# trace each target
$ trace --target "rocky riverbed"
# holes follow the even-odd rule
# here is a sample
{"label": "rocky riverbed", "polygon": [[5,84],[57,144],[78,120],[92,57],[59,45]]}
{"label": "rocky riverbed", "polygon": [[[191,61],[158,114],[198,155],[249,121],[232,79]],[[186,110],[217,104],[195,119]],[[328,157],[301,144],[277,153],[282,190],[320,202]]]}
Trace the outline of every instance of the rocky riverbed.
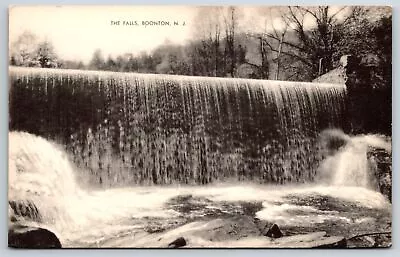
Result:
{"label": "rocky riverbed", "polygon": [[[347,217],[342,219],[328,219],[324,222],[306,223],[302,226],[286,224],[282,221],[280,226],[275,223],[259,219],[256,214],[263,208],[261,202],[240,202],[232,203],[222,202],[216,203],[204,198],[194,197],[188,194],[171,199],[167,204],[182,215],[172,219],[162,219],[146,218],[135,221],[143,228],[93,243],[89,247],[170,247],[176,241],[182,243],[177,247],[229,247],[299,248],[347,248],[370,247],[391,247],[391,224],[390,213],[386,210],[382,216],[382,210],[360,207],[353,203],[341,201],[328,197],[313,197],[300,199],[294,196],[288,196],[289,203],[316,208],[322,212],[330,212]],[[301,219],[310,214],[308,210],[302,212],[298,210],[288,211],[292,218],[287,219]],[[270,232],[273,227],[278,227],[278,234],[276,238]]]}
{"label": "rocky riverbed", "polygon": [[[68,229],[74,224],[66,224],[67,228],[62,229],[45,225],[45,228],[59,237],[62,247],[128,248],[141,247],[147,248],[160,247],[164,248],[173,247],[195,248],[200,247],[252,247],[275,248],[306,248],[315,247],[330,248],[391,247],[391,205],[380,193],[358,188],[332,188],[324,187],[306,188],[275,187],[268,189],[264,186],[249,185],[235,186],[220,186],[214,187],[197,187],[176,189],[158,188],[145,188],[129,193],[130,198],[125,194],[123,199],[132,199],[138,202],[122,202],[120,207],[114,198],[107,200],[105,193],[91,196],[81,208],[87,207],[95,211],[94,206],[101,217],[112,215],[112,220],[95,221],[93,216],[87,220],[93,222],[85,227],[80,226],[72,230]],[[33,227],[41,226],[40,222],[28,221],[29,216],[13,217],[13,208],[18,205],[14,204],[9,208],[12,219],[11,224],[23,224]],[[29,208],[34,210],[32,220],[40,215],[30,201]],[[113,202],[114,208],[126,207],[127,209],[112,209],[104,205],[108,201]],[[109,192],[110,196],[116,194],[122,190]],[[159,205],[150,202],[154,199],[159,200]],[[12,227],[9,232],[16,237]],[[99,203],[94,202],[98,198]]]}

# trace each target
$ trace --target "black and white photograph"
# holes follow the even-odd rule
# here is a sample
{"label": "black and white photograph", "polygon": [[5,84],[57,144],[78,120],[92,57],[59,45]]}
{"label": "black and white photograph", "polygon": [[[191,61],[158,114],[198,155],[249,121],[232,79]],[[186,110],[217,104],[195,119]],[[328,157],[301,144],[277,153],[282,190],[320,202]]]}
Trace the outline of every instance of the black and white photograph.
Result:
{"label": "black and white photograph", "polygon": [[266,249],[277,248],[390,248],[392,244],[392,8],[388,6],[324,6],[220,5],[206,6],[184,5],[13,5],[9,7],[8,104],[8,247],[29,249],[66,248],[258,248]]}

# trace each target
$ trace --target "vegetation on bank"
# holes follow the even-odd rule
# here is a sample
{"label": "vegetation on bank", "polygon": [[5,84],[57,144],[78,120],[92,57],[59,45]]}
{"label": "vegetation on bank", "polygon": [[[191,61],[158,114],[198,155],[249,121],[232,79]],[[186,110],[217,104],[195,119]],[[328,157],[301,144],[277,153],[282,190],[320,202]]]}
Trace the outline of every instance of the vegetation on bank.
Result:
{"label": "vegetation on bank", "polygon": [[130,72],[173,74],[184,75],[288,80],[299,81],[309,81],[336,67],[341,56],[345,54],[352,54],[362,58],[363,62],[376,67],[374,78],[382,85],[391,83],[391,19],[390,7],[361,7],[357,6],[340,8],[327,6],[309,7],[292,6],[290,7],[263,7],[258,9],[254,19],[267,22],[264,29],[256,29],[256,25],[252,25],[250,30],[244,28],[243,10],[239,7],[204,7],[198,9],[198,16],[192,26],[196,34],[191,41],[183,45],[177,45],[166,41],[154,50],[137,54],[129,53],[105,57],[100,49],[95,50],[90,63],[85,63],[81,60],[62,60],[50,40],[39,41],[34,32],[24,32],[10,47],[10,65],[76,69],[105,70]]}

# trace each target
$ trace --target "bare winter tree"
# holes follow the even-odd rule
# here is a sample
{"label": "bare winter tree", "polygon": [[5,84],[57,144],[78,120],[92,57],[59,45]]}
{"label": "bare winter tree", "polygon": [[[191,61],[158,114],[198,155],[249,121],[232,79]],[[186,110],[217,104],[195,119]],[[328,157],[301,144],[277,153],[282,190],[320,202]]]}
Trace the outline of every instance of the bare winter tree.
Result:
{"label": "bare winter tree", "polygon": [[267,79],[269,78],[270,68],[270,61],[268,57],[269,55],[270,50],[273,49],[267,40],[267,39],[264,33],[260,33],[262,34],[252,34],[248,36],[255,38],[258,42],[258,51],[260,59],[259,63],[257,63],[250,61],[246,59],[245,62],[247,64],[254,68],[257,71],[256,78],[263,79]]}
{"label": "bare winter tree", "polygon": [[241,10],[236,7],[228,6],[230,7],[199,7],[194,29],[195,33],[196,42],[194,42],[191,50],[194,69],[194,75],[203,75],[223,77],[235,77],[237,72],[237,67],[243,60],[243,52],[247,49],[238,43],[237,38],[238,27],[241,16]]}
{"label": "bare winter tree", "polygon": [[193,56],[193,58],[197,58],[195,66],[200,66],[199,68],[206,74],[212,76],[221,76],[224,72],[221,67],[222,56],[220,47],[221,43],[221,36],[222,24],[221,7],[199,7],[197,16],[195,20],[196,20],[197,27],[195,29],[196,37],[202,44],[195,46],[194,53],[195,51],[197,56]]}
{"label": "bare winter tree", "polygon": [[249,31],[247,34],[248,37],[253,38],[257,41],[257,55],[259,56],[258,60],[247,60],[247,58],[245,63],[249,65],[254,68],[257,72],[256,73],[256,78],[264,79],[268,79],[270,74],[270,55],[273,50],[274,52],[274,47],[271,45],[267,36],[268,34],[268,24],[272,24],[271,19],[264,19],[264,26],[263,31],[258,33]]}
{"label": "bare winter tree", "polygon": [[[277,29],[272,21],[272,27],[275,38],[279,38],[279,40],[278,49],[276,53],[276,57],[274,60],[276,64],[276,68],[275,79],[277,80],[279,79],[279,75],[281,63],[281,57],[283,48],[283,44],[288,27],[287,25],[282,27],[281,29]],[[272,50],[274,49],[272,48],[271,48]]]}
{"label": "bare winter tree", "polygon": [[[335,27],[338,21],[338,17],[344,13],[346,7],[341,8],[326,6],[311,7],[299,6],[291,6],[281,9],[281,18],[288,28],[294,31],[296,37],[293,41],[284,40],[275,33],[269,33],[269,37],[280,42],[280,50],[275,50],[280,54],[285,54],[301,62],[304,66],[310,70],[311,77],[314,77],[333,68],[333,60],[334,46],[338,39],[335,33]],[[282,45],[288,46],[287,50],[282,51]]]}
{"label": "bare winter tree", "polygon": [[227,7],[224,11],[224,15],[225,39],[226,42],[225,47],[225,58],[228,70],[227,69],[227,73],[232,77],[235,77],[236,69],[236,64],[235,37],[235,31],[237,28],[238,24],[238,19],[237,8],[230,6],[231,7]]}

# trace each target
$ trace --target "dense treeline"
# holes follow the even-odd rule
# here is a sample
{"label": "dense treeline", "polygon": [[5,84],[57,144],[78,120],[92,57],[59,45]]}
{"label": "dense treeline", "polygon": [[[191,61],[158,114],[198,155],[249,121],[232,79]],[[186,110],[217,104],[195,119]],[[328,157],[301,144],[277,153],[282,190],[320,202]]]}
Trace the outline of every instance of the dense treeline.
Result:
{"label": "dense treeline", "polygon": [[10,64],[20,66],[53,67],[73,69],[107,70],[125,72],[154,73],[202,76],[231,77],[309,81],[337,66],[340,55],[353,54],[376,67],[375,78],[380,86],[390,84],[391,72],[391,14],[386,7],[347,7],[336,9],[327,6],[311,7],[289,7],[269,8],[261,9],[258,14],[260,19],[267,17],[280,20],[280,25],[277,29],[271,21],[269,29],[262,33],[244,29],[240,26],[243,21],[240,7],[209,7],[199,8],[196,26],[197,35],[186,45],[178,45],[166,42],[150,52],[142,52],[138,54],[127,53],[116,56],[105,56],[99,48],[95,51],[89,63],[84,63],[79,60],[61,60],[57,55],[52,43],[48,40],[40,42],[33,33],[25,32],[11,45]]}
{"label": "dense treeline", "polygon": [[24,32],[11,46],[10,65],[72,69],[105,70],[111,71],[168,74],[216,77],[229,77],[294,81],[311,81],[323,74],[337,67],[341,56],[350,54],[357,59],[357,68],[353,71],[347,71],[349,95],[349,116],[352,120],[349,133],[378,133],[391,134],[392,42],[392,16],[389,7],[341,7],[320,6],[314,7],[291,6],[260,8],[254,19],[260,21],[264,20],[268,23],[262,33],[255,25],[250,25],[251,29],[244,29],[243,9],[236,7],[200,7],[193,26],[195,34],[190,42],[183,45],[173,44],[167,40],[152,51],[137,54],[129,53],[105,57],[101,49],[95,50],[90,61],[86,64],[79,60],[69,61],[60,59],[50,41],[38,41],[34,33]]}

